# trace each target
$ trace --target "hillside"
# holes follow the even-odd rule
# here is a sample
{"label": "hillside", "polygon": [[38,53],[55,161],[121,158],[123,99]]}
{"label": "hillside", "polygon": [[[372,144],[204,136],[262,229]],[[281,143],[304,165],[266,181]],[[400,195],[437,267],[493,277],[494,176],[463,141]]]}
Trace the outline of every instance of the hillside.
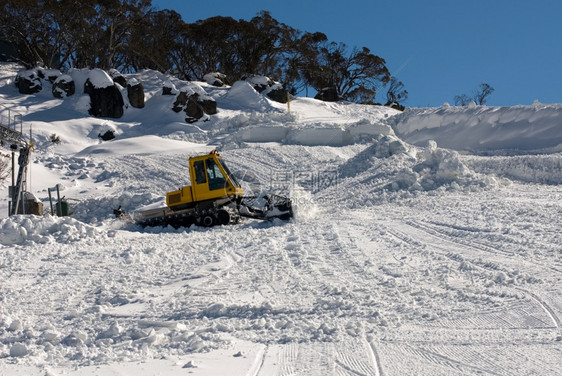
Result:
{"label": "hillside", "polygon": [[[562,211],[561,105],[498,107],[409,109],[402,113],[384,107],[322,102],[308,98],[291,98],[290,107],[271,101],[243,82],[222,89],[198,82],[217,103],[219,113],[189,125],[183,114],[170,111],[174,97],[161,95],[162,86],[170,81],[177,87],[184,84],[149,70],[125,77],[143,82],[146,106],[142,109],[127,107],[121,119],[94,118],[88,115],[89,98],[81,94],[55,100],[47,84],[40,93],[23,97],[13,85],[17,66],[0,66],[0,110],[21,113],[36,142],[30,177],[30,190],[48,207],[48,188],[58,185],[72,206],[72,217],[7,216],[7,197],[0,198],[0,374],[13,375],[252,375],[469,375],[558,374],[561,360],[562,260],[559,221]],[[146,205],[163,205],[164,194],[188,182],[187,158],[218,148],[249,193],[280,191],[292,196],[296,217],[287,222],[246,220],[237,225],[211,228],[143,228],[114,219],[111,211],[120,205],[131,213]],[[97,136],[110,129],[118,136],[112,141],[101,141]],[[87,71],[74,71],[75,80],[84,82]],[[62,142],[50,142],[54,133]]]}

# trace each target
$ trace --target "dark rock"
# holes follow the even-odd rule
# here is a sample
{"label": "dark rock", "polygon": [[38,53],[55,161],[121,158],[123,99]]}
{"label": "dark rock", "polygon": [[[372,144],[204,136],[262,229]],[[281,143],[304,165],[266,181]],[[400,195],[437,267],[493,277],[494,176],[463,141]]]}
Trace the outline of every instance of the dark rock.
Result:
{"label": "dark rock", "polygon": [[73,95],[75,92],[75,82],[70,76],[66,75],[60,75],[54,82],[52,88],[52,92],[54,97],[58,98],[62,98]]}
{"label": "dark rock", "polygon": [[89,112],[92,116],[100,117],[121,118],[124,112],[123,108],[124,104],[123,98],[120,91],[115,85],[111,85],[104,87],[95,87],[88,77],[84,86],[84,93],[89,94],[91,103],[91,106]]}
{"label": "dark rock", "polygon": [[127,82],[124,76],[118,76],[114,78],[114,82],[117,83],[123,87],[125,87],[127,86]]}
{"label": "dark rock", "polygon": [[334,102],[339,100],[340,99],[337,93],[337,89],[334,87],[328,87],[321,90],[320,90],[314,98],[320,100],[330,102]]}
{"label": "dark rock", "polygon": [[111,140],[115,138],[115,135],[113,131],[109,130],[102,134],[98,134],[98,137],[102,139],[103,141],[107,141]]}
{"label": "dark rock", "polygon": [[42,86],[41,81],[36,71],[32,70],[26,70],[18,73],[16,77],[15,84],[21,94],[34,94],[42,90]]}
{"label": "dark rock", "polygon": [[392,103],[387,102],[385,105],[386,106],[388,106],[392,108],[400,111],[404,111],[405,110],[405,106],[400,104],[396,102],[392,102]]}
{"label": "dark rock", "polygon": [[144,95],[144,89],[142,83],[134,80],[127,85],[127,94],[132,107],[139,108],[144,108],[145,104]]}
{"label": "dark rock", "polygon": [[185,112],[187,116],[185,120],[189,123],[193,123],[197,121],[203,117],[204,116],[204,112],[202,108],[198,103],[197,101],[192,98],[189,98],[185,107]]}
{"label": "dark rock", "polygon": [[59,70],[51,69],[39,68],[38,70],[38,74],[41,79],[45,79],[49,81],[52,85],[61,75],[61,73]]}
{"label": "dark rock", "polygon": [[287,92],[284,88],[282,84],[276,82],[266,76],[252,75],[241,78],[250,84],[257,92],[266,95],[270,99],[280,103],[287,103]]}
{"label": "dark rock", "polygon": [[262,93],[263,92],[267,89],[275,84],[275,82],[268,77],[266,76],[252,75],[248,75],[250,76],[243,76],[242,79],[249,83],[258,93]]}
{"label": "dark rock", "polygon": [[262,93],[264,91],[269,87],[264,85],[259,84],[252,87],[259,93]]}
{"label": "dark rock", "polygon": [[183,91],[181,91],[177,96],[175,101],[173,104],[172,110],[175,112],[179,112],[183,110],[184,109],[186,105],[188,100],[188,96],[187,92]]}
{"label": "dark rock", "polygon": [[123,87],[127,87],[127,81],[125,77],[118,71],[115,69],[111,69],[109,72],[110,75],[114,82],[117,83]]}
{"label": "dark rock", "polygon": [[218,87],[223,87],[227,81],[227,78],[225,74],[217,72],[213,72],[215,73],[210,73],[205,75],[203,78],[204,81],[213,86]]}
{"label": "dark rock", "polygon": [[217,102],[211,99],[203,99],[196,102],[201,106],[201,107],[204,112],[209,115],[213,115],[217,113]]}
{"label": "dark rock", "polygon": [[283,87],[282,85],[279,85],[274,87],[266,93],[267,97],[277,102],[282,103],[287,103],[288,99],[287,92]]}
{"label": "dark rock", "polygon": [[207,82],[211,85],[217,87],[222,87],[226,85],[220,80],[216,79],[217,80],[214,80],[210,82]]}
{"label": "dark rock", "polygon": [[162,94],[165,95],[173,95],[175,88],[174,84],[170,81],[168,81],[164,83],[162,90]]}
{"label": "dark rock", "polygon": [[186,121],[189,123],[193,123],[202,118],[205,114],[209,115],[213,115],[217,113],[217,104],[213,99],[204,94],[205,93],[201,88],[201,94],[197,93],[193,88],[187,87],[179,92],[173,105],[172,110],[176,112],[184,111],[187,116]]}

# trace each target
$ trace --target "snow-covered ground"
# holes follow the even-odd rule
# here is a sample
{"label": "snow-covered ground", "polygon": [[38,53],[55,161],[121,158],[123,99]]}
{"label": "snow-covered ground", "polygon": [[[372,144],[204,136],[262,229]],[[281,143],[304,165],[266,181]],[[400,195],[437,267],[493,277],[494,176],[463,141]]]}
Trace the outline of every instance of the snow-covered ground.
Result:
{"label": "snow-covered ground", "polygon": [[[12,86],[17,67],[2,64],[0,71],[0,118],[8,111],[21,113],[36,142],[28,187],[49,208],[47,189],[58,185],[74,211],[72,217],[7,216],[7,193],[0,198],[0,375],[232,375],[236,376],[295,375],[562,375],[562,237],[559,224],[562,217],[562,108],[558,104],[500,108],[495,107],[412,109],[402,113],[386,108],[345,103],[326,103],[307,98],[292,98],[289,107],[269,101],[243,82],[230,89],[201,85],[218,103],[219,113],[192,125],[170,110],[174,97],[159,95],[170,79],[150,70],[127,77],[141,80],[146,92],[144,109],[127,108],[122,119],[96,119],[87,115],[88,99],[80,93],[64,99],[53,99],[48,83],[37,95],[23,96]],[[292,196],[296,217],[287,222],[245,220],[239,225],[210,228],[142,228],[113,219],[112,209],[121,205],[128,211],[162,202],[165,193],[188,183],[187,158],[218,148],[250,193],[282,190]],[[103,143],[97,135],[112,129],[118,138]],[[84,82],[87,71],[73,71],[75,81]],[[50,143],[52,133],[60,137],[60,144]]]}

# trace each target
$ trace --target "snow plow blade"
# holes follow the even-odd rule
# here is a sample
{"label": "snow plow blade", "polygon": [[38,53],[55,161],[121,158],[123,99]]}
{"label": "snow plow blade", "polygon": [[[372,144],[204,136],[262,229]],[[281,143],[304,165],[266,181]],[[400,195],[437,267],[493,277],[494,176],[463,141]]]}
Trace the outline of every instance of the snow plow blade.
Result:
{"label": "snow plow blade", "polygon": [[254,206],[258,198],[256,197],[246,197],[242,198],[239,207],[240,216],[250,218],[266,220],[272,220],[276,218],[283,220],[288,220],[294,216],[292,205],[292,201],[288,198],[283,196],[273,194],[262,197],[266,202],[263,209],[257,208]]}

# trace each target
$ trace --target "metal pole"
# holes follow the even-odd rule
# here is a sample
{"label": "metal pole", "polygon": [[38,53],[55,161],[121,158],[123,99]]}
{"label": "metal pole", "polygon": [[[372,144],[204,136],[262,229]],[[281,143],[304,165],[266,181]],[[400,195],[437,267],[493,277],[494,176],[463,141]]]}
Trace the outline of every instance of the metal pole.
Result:
{"label": "metal pole", "polygon": [[12,148],[12,187],[15,187],[15,152]]}
{"label": "metal pole", "polygon": [[60,197],[59,185],[57,183],[56,187],[57,191],[57,201],[58,199],[57,205],[59,206],[56,206],[57,216],[62,216],[62,205]]}
{"label": "metal pole", "polygon": [[[19,202],[21,203],[22,213],[20,214],[29,214],[26,211],[25,196],[25,192],[22,190],[20,194],[20,200]],[[17,212],[16,214],[18,214]]]}
{"label": "metal pole", "polygon": [[[27,169],[29,180],[29,184],[28,186],[29,192],[32,192],[32,179],[31,168],[32,164],[30,160],[28,160],[28,169]],[[30,125],[30,130],[29,137],[30,135],[30,140],[29,144],[30,150],[33,150],[34,144],[32,140],[32,125]],[[29,154],[29,159],[31,159],[31,151]]]}
{"label": "metal pole", "polygon": [[55,215],[54,214],[52,199],[51,192],[51,188],[48,188],[49,200],[50,203],[51,215]]}

